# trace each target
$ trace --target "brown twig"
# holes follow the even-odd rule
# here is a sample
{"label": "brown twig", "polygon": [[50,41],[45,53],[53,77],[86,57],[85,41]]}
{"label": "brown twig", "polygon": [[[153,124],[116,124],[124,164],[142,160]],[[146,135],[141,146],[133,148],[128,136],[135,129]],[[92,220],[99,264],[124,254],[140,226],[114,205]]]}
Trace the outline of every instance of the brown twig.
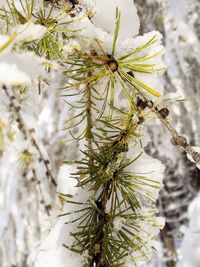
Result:
{"label": "brown twig", "polygon": [[140,93],[139,103],[141,109],[141,105],[142,105],[142,109],[144,109],[147,107],[149,108],[151,112],[153,112],[156,116],[158,118],[168,131],[172,137],[171,141],[172,145],[181,147],[185,152],[191,156],[195,163],[200,164],[200,153],[196,152],[193,148],[187,141],[187,140],[184,136],[179,134],[171,124],[168,118],[169,112],[170,111],[166,108],[159,109],[153,102],[148,100]]}
{"label": "brown twig", "polygon": [[153,111],[162,123],[166,128],[171,135],[172,137],[171,142],[173,145],[181,147],[185,152],[191,156],[194,161],[198,164],[200,164],[200,153],[196,152],[190,144],[189,144],[184,136],[179,134],[171,124],[168,119],[166,116],[166,118],[162,116],[159,112],[157,107],[155,107],[154,106]]}
{"label": "brown twig", "polygon": [[40,159],[43,163],[45,167],[47,176],[50,180],[53,185],[56,186],[57,186],[57,184],[49,167],[49,160],[45,158],[38,144],[33,135],[33,133],[36,131],[33,129],[28,129],[20,113],[20,111],[21,107],[18,105],[16,105],[14,100],[16,100],[15,96],[14,95],[10,95],[6,86],[5,85],[1,87],[4,89],[7,96],[10,102],[10,107],[14,109],[15,113],[17,114],[17,118],[16,120],[18,124],[18,127],[20,130],[24,135],[25,139],[29,139],[27,138],[29,137],[32,143],[32,144],[38,152],[40,157]]}

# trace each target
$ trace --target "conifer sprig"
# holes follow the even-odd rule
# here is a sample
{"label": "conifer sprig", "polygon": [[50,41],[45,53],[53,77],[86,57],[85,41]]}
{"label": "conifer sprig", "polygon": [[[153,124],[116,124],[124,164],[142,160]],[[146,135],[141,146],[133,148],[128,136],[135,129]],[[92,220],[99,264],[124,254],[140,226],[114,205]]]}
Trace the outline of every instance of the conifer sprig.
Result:
{"label": "conifer sprig", "polygon": [[[112,267],[127,266],[127,262],[131,261],[136,264],[138,259],[148,258],[149,242],[156,236],[157,232],[151,229],[162,227],[156,219],[157,211],[151,208],[156,202],[154,192],[159,190],[161,183],[152,178],[147,174],[134,172],[134,167],[144,154],[141,143],[142,125],[149,114],[155,114],[163,123],[173,136],[173,143],[180,146],[196,160],[200,161],[198,153],[193,150],[184,137],[179,135],[167,120],[168,110],[164,108],[160,109],[152,100],[161,96],[159,92],[138,78],[137,73],[144,74],[161,73],[164,69],[151,62],[163,51],[157,51],[153,54],[148,51],[159,41],[156,35],[127,53],[118,53],[118,39],[121,15],[117,8],[116,13],[116,23],[111,51],[107,53],[102,43],[98,40],[94,40],[95,44],[90,51],[85,52],[81,49],[75,48],[73,53],[66,57],[63,52],[63,47],[73,36],[74,30],[70,30],[69,25],[82,19],[84,16],[75,17],[74,3],[70,5],[61,4],[57,1],[43,1],[43,5],[38,8],[35,0],[19,0],[21,8],[17,7],[14,0],[7,0],[8,10],[1,8],[0,13],[0,19],[4,21],[6,26],[6,34],[11,35],[7,42],[0,47],[0,52],[7,48],[16,37],[18,33],[11,34],[12,26],[22,26],[30,23],[44,27],[46,31],[43,37],[30,42],[25,40],[15,45],[12,50],[34,51],[37,55],[56,60],[63,69],[65,86],[63,96],[73,97],[66,102],[76,114],[65,120],[66,128],[74,140],[85,139],[85,148],[82,152],[82,159],[75,162],[77,166],[77,172],[71,175],[77,182],[78,192],[76,196],[61,194],[61,198],[67,203],[71,211],[61,214],[60,217],[67,216],[67,224],[73,225],[73,229],[70,234],[73,239],[72,243],[64,245],[67,249],[88,257],[82,263],[84,267]],[[32,134],[32,130],[28,129],[24,124],[19,111],[8,91],[4,88],[7,96],[11,101],[11,106],[17,115],[20,130],[24,133],[25,138],[31,137],[32,144],[37,151],[46,170],[46,174],[53,184],[58,186],[50,171],[48,164]],[[31,154],[25,149],[19,157],[28,165],[32,162]],[[73,133],[83,124],[84,126],[81,133],[77,136]],[[119,102],[119,94],[124,103],[118,106]],[[143,204],[147,204],[148,208],[144,209]],[[60,11],[54,16],[55,10]],[[62,19],[65,14],[67,19]]]}
{"label": "conifer sprig", "polygon": [[[145,50],[158,41],[155,35],[148,41],[145,44],[138,47],[131,52],[116,58],[115,53],[116,47],[120,24],[120,13],[117,8],[116,15],[116,26],[114,36],[112,54],[108,55],[98,40],[96,40],[96,43],[99,48],[99,51],[83,52],[76,50],[72,56],[70,56],[66,62],[67,68],[64,72],[66,76],[66,82],[70,80],[74,83],[66,85],[63,89],[68,92],[81,85],[88,83],[94,88],[103,80],[106,80],[105,85],[105,89],[100,97],[105,99],[106,103],[112,108],[114,105],[116,92],[114,94],[115,88],[117,83],[121,84],[122,90],[130,103],[132,100],[132,93],[138,92],[144,95],[148,93],[159,98],[160,93],[146,84],[134,77],[134,72],[147,73],[163,72],[164,68],[160,68],[153,64],[147,62],[163,51],[159,51],[152,55],[146,54],[138,56],[140,52],[145,52]],[[87,77],[88,69],[91,73],[90,77]]]}
{"label": "conifer sprig", "polygon": [[[142,208],[139,197],[140,193],[150,201],[155,201],[149,190],[144,190],[144,186],[159,188],[159,183],[152,181],[141,175],[137,175],[125,170],[128,166],[134,163],[141,154],[133,160],[128,159],[125,154],[119,141],[119,145],[111,143],[110,146],[100,147],[96,143],[96,149],[91,152],[87,151],[82,152],[85,156],[81,162],[77,162],[78,166],[78,172],[73,175],[79,181],[78,186],[84,190],[88,190],[94,193],[85,203],[79,203],[75,202],[72,214],[75,219],[67,223],[77,223],[77,232],[70,233],[74,238],[74,243],[70,246],[65,246],[74,251],[81,253],[88,252],[89,256],[86,266],[125,266],[125,260],[130,251],[134,251],[141,250],[145,243],[137,234],[137,230],[140,234],[143,230],[138,227],[136,222],[137,216],[137,210]],[[123,227],[119,230],[115,230],[114,221],[119,218],[123,223]],[[61,215],[61,216],[70,215],[70,213]],[[69,200],[69,204],[74,201]],[[91,159],[93,164],[90,164]]]}
{"label": "conifer sprig", "polygon": [[[142,111],[138,95],[145,96],[145,91],[155,96],[161,96],[158,92],[135,78],[134,72],[149,73],[162,71],[148,62],[154,55],[149,56],[148,54],[139,57],[138,53],[153,45],[157,40],[155,36],[143,45],[120,57],[115,58],[116,48],[120,24],[120,13],[117,8],[116,17],[116,25],[113,42],[112,55],[108,55],[98,40],[96,42],[98,49],[88,53],[75,49],[73,54],[68,57],[64,71],[66,85],[63,95],[67,97],[79,96],[79,100],[74,103],[67,103],[76,111],[75,115],[66,121],[69,131],[84,121],[86,126],[80,136],[87,140],[86,150],[82,151],[83,157],[81,161],[76,161],[78,171],[71,176],[78,181],[78,186],[81,195],[81,190],[88,192],[89,196],[84,202],[66,196],[66,200],[72,207],[72,212],[64,213],[59,216],[69,216],[68,223],[77,225],[76,230],[71,232],[74,241],[71,245],[66,243],[65,247],[77,253],[83,254],[87,253],[88,257],[83,266],[88,267],[113,267],[126,266],[128,256],[138,251],[141,257],[145,257],[144,247],[146,247],[146,241],[141,238],[141,233],[145,232],[138,223],[138,219],[148,223],[148,217],[138,215],[142,207],[141,199],[145,199],[151,203],[155,202],[155,198],[151,192],[151,188],[159,189],[160,183],[150,179],[141,174],[137,174],[129,170],[142,155],[142,151],[133,159],[129,158],[128,153],[139,141],[141,135],[140,131],[142,122],[141,117]],[[124,96],[126,107],[118,109],[115,98],[117,83],[121,85]],[[102,81],[106,79],[104,88],[100,92],[97,88]],[[155,215],[157,211],[151,211],[151,216]],[[115,226],[119,219],[121,226]],[[132,256],[132,262],[137,260]],[[156,219],[152,219],[156,225]]]}
{"label": "conifer sprig", "polygon": [[[82,19],[84,17],[74,18],[71,15],[71,9],[68,9],[65,5],[61,5],[54,1],[50,4],[45,1],[39,7],[35,0],[20,1],[20,9],[16,4],[14,0],[11,1],[7,0],[8,9],[2,7],[0,10],[0,20],[3,21],[6,26],[5,30],[5,34],[10,34],[12,27],[18,25],[27,25],[31,22],[36,25],[40,25],[46,28],[46,32],[42,39],[22,42],[20,46],[23,50],[34,51],[37,55],[46,57],[47,59],[60,60],[65,58],[63,51],[63,46],[68,43],[70,39],[74,35],[74,30],[70,29],[69,25]],[[55,9],[58,11],[56,17],[55,17],[54,13]],[[22,31],[26,29],[24,28]]]}

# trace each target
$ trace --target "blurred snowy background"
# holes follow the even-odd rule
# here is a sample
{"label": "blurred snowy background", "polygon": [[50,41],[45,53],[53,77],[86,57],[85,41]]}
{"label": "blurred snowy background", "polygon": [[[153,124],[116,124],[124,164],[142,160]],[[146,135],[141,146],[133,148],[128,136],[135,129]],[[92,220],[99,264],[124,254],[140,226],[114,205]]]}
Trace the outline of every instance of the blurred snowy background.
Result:
{"label": "blurred snowy background", "polygon": [[[168,68],[164,78],[165,92],[177,98],[184,96],[189,101],[173,105],[170,109],[171,114],[176,125],[176,129],[180,132],[184,132],[190,139],[192,144],[200,145],[200,132],[199,128],[200,120],[200,57],[200,0],[136,0],[135,3],[138,8],[141,21],[140,34],[155,29],[159,30],[163,34],[164,40],[164,45],[166,49],[165,62]],[[191,163],[185,159],[185,155],[173,148],[167,138],[163,138],[163,132],[161,126],[155,126],[151,136],[154,140],[149,149],[153,154],[163,159],[163,162],[167,165],[164,183],[165,185],[161,193],[159,203],[160,213],[166,217],[166,225],[160,236],[160,240],[163,247],[163,258],[155,260],[155,267],[161,266],[172,267],[200,267],[200,197],[199,193],[200,181],[200,171]]]}
{"label": "blurred snowy background", "polygon": [[[27,93],[19,90],[15,96],[11,90],[0,92],[0,212],[0,267],[32,267],[42,238],[50,227],[51,223],[49,217],[54,218],[54,209],[58,209],[55,203],[56,192],[64,190],[63,186],[66,175],[72,171],[60,163],[63,159],[73,157],[77,152],[77,148],[62,142],[66,137],[63,126],[67,110],[63,99],[59,97],[59,91],[53,90],[59,87],[58,81],[58,73],[54,72],[50,78],[51,82],[45,80],[43,94]],[[178,101],[169,107],[170,112],[177,130],[186,134],[190,139],[192,145],[200,146],[200,104],[200,0],[135,0],[141,22],[140,35],[156,29],[162,33],[164,44],[166,48],[165,63],[168,69],[163,79],[166,93],[174,98],[180,99],[184,98],[188,101]],[[166,225],[159,238],[161,249],[159,256],[155,256],[152,263],[148,263],[148,267],[200,267],[200,170],[186,158],[185,154],[172,146],[168,134],[161,125],[156,123],[149,133],[152,140],[146,148],[148,152],[160,159],[167,166],[163,188],[158,203],[160,214],[166,218]],[[53,181],[57,177],[58,189]],[[15,116],[21,107],[20,116]],[[26,126],[33,130],[27,132]],[[12,142],[12,146],[4,147]],[[35,59],[30,59],[33,65]],[[28,179],[20,179],[24,176]]]}

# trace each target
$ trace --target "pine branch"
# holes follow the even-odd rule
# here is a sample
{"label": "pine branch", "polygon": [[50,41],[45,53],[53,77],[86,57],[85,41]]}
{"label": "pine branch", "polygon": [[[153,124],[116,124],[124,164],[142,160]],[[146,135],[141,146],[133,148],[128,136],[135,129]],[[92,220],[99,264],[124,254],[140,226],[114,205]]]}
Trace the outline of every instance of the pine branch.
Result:
{"label": "pine branch", "polygon": [[[143,124],[151,113],[161,120],[173,137],[173,144],[180,146],[199,163],[200,155],[189,145],[184,137],[179,135],[168,121],[168,108],[159,109],[155,101],[161,97],[161,93],[138,78],[136,73],[145,74],[162,73],[165,68],[151,61],[161,54],[164,50],[149,52],[155,44],[160,43],[159,34],[149,37],[129,52],[122,51],[120,56],[117,50],[121,16],[120,11],[116,8],[116,25],[113,37],[112,49],[107,53],[105,48],[99,40],[93,40],[94,50],[91,44],[91,51],[74,48],[67,58],[64,52],[64,46],[73,36],[73,31],[68,28],[69,24],[80,21],[85,15],[75,18],[80,1],[69,1],[61,4],[57,1],[43,1],[43,8],[39,9],[35,8],[35,1],[24,2],[20,1],[21,9],[18,9],[14,2],[8,3],[8,11],[1,10],[0,17],[7,24],[7,35],[12,26],[18,24],[24,25],[31,21],[45,28],[46,32],[40,40],[15,44],[13,50],[34,51],[35,54],[50,60],[56,60],[63,72],[65,85],[63,89],[63,96],[77,98],[73,103],[70,99],[67,103],[74,114],[65,121],[66,128],[75,141],[83,139],[87,143],[82,154],[82,159],[75,162],[77,166],[77,172],[71,175],[78,181],[79,192],[86,191],[88,196],[83,199],[66,194],[61,197],[73,207],[72,211],[59,215],[69,217],[68,224],[73,224],[75,229],[70,234],[73,239],[72,243],[64,245],[67,249],[80,254],[88,253],[87,259],[83,261],[84,267],[113,267],[126,266],[128,260],[136,264],[140,257],[144,259],[148,258],[149,241],[153,239],[158,232],[151,229],[161,228],[156,218],[157,210],[150,208],[155,205],[156,200],[153,190],[159,190],[161,183],[151,178],[146,174],[136,173],[131,169],[143,155],[141,140]],[[10,95],[6,87],[3,87],[16,114],[19,128],[26,138],[31,140],[46,170],[46,174],[53,185],[58,186],[50,170],[48,161],[43,154],[33,134],[34,129],[28,129],[21,115],[19,106],[15,104],[14,95]],[[135,146],[142,149],[135,156],[128,156]],[[0,48],[0,52],[4,50],[16,36],[11,36],[9,40]],[[84,125],[84,130],[75,137],[77,128]],[[59,10],[58,16],[54,18],[52,14],[55,8]],[[119,93],[125,104],[119,104]],[[145,212],[143,208],[145,202],[149,208]],[[145,230],[146,223],[152,231]],[[26,152],[23,156],[30,160],[29,156]],[[62,21],[63,14],[69,19]]]}
{"label": "pine branch", "polygon": [[[157,40],[155,36],[148,41],[131,52],[116,59],[115,52],[120,22],[120,13],[117,9],[116,16],[116,26],[113,43],[112,55],[107,55],[98,41],[96,43],[99,50],[86,53],[75,49],[74,54],[68,57],[64,72],[67,85],[63,89],[66,93],[62,96],[80,96],[79,106],[82,111],[65,122],[70,123],[74,120],[74,125],[67,127],[70,129],[79,125],[85,120],[87,125],[81,136],[87,140],[88,144],[81,160],[76,162],[78,171],[72,176],[78,180],[78,187],[93,192],[93,197],[84,203],[69,199],[65,200],[78,208],[74,211],[60,216],[69,216],[73,215],[74,219],[67,222],[72,224],[77,223],[77,231],[71,232],[74,242],[70,245],[66,244],[65,247],[79,254],[88,252],[89,257],[84,266],[112,267],[125,266],[129,251],[139,251],[144,258],[146,256],[142,249],[145,245],[145,241],[140,238],[139,233],[143,231],[136,222],[136,218],[147,220],[145,216],[140,217],[137,213],[141,206],[139,195],[153,203],[155,200],[150,191],[144,190],[143,186],[159,189],[160,184],[143,176],[126,171],[129,166],[134,163],[142,154],[133,159],[128,159],[127,154],[133,141],[140,140],[140,129],[143,121],[140,115],[141,109],[138,93],[145,91],[159,98],[159,93],[134,77],[133,71],[148,73],[161,70],[150,64],[140,64],[140,60],[147,61],[158,54],[150,56],[146,55],[138,57],[134,55],[154,44]],[[125,111],[115,106],[115,82],[120,82],[127,104]],[[97,92],[94,86],[107,77],[103,92]],[[118,218],[123,221],[122,227],[119,231],[115,231],[115,222]],[[83,86],[83,90],[73,93],[79,86]],[[103,104],[96,111],[96,106],[103,100]],[[70,103],[71,108],[76,110],[76,105]],[[133,256],[131,261],[136,262]],[[153,215],[157,211],[152,211]]]}

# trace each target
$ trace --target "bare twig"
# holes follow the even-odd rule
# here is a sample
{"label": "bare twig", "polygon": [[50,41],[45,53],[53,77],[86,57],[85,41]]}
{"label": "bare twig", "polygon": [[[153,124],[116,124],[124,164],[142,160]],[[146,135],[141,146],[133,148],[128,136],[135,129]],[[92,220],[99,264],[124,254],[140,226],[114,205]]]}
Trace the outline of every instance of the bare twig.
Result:
{"label": "bare twig", "polygon": [[45,159],[45,157],[41,151],[41,150],[38,144],[33,135],[33,133],[36,131],[33,129],[28,129],[20,113],[20,109],[21,109],[19,105],[16,105],[14,100],[16,100],[14,95],[11,95],[8,91],[7,87],[4,85],[2,88],[4,89],[7,96],[10,102],[10,107],[14,109],[14,110],[17,115],[17,119],[18,127],[24,135],[27,140],[29,137],[32,143],[32,144],[38,152],[40,157],[40,161],[43,162],[44,165],[46,170],[46,174],[49,179],[54,186],[57,186],[57,184],[49,167],[49,160],[47,159]]}

